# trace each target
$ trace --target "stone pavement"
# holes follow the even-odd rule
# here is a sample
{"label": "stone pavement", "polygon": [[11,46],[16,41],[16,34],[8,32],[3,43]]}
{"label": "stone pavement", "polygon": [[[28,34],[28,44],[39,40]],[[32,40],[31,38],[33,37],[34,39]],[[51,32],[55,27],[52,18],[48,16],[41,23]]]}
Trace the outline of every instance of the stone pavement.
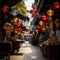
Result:
{"label": "stone pavement", "polygon": [[34,46],[30,44],[28,43],[30,42],[27,42],[23,44],[22,45],[18,53],[23,53],[23,55],[14,55],[10,56],[10,60],[46,60],[42,55],[40,48],[36,46]]}

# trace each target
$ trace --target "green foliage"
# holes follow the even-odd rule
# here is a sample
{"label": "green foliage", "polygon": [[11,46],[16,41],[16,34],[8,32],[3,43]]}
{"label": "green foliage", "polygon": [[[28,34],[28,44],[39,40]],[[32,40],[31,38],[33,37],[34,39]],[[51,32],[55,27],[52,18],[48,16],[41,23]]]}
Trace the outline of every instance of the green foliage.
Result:
{"label": "green foliage", "polygon": [[42,32],[41,35],[41,41],[42,43],[47,40],[48,36],[49,36],[48,33],[49,32]]}
{"label": "green foliage", "polygon": [[26,16],[26,12],[27,12],[25,5],[24,6],[23,2],[20,2],[16,5],[11,7],[11,9],[17,9],[19,12],[20,13],[25,16]]}

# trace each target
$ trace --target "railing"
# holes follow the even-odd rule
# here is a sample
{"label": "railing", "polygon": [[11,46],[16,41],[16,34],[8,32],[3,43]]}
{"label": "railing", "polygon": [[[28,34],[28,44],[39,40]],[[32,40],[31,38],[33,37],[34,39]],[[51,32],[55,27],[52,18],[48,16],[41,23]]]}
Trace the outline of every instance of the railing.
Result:
{"label": "railing", "polygon": [[41,48],[42,53],[44,57],[48,60],[59,60],[60,58],[60,43],[56,44],[48,45],[44,45],[44,43]]}

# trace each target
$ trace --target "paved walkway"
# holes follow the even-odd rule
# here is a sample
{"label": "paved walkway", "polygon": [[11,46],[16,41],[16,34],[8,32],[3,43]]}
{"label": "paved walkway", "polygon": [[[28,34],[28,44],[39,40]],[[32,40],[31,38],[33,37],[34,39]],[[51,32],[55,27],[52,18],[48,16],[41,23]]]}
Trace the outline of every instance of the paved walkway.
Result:
{"label": "paved walkway", "polygon": [[10,58],[10,60],[45,60],[43,57],[39,47],[30,45],[27,41],[24,45],[23,43],[18,53],[23,53],[23,55],[12,55]]}

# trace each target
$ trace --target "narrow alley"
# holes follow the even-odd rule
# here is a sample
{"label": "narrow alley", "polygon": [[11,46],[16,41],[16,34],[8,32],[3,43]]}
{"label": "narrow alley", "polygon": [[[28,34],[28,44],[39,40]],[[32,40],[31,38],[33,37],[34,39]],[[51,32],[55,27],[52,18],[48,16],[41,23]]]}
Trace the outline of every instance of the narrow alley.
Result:
{"label": "narrow alley", "polygon": [[59,20],[60,14],[59,14],[60,12],[60,0],[0,0],[0,60],[60,60],[60,18]]}
{"label": "narrow alley", "polygon": [[28,43],[30,42],[27,42],[23,44],[22,45],[18,53],[24,53],[20,55],[12,55],[10,58],[10,60],[45,60],[45,59],[42,55],[40,48],[41,47],[31,45],[31,44]]}

